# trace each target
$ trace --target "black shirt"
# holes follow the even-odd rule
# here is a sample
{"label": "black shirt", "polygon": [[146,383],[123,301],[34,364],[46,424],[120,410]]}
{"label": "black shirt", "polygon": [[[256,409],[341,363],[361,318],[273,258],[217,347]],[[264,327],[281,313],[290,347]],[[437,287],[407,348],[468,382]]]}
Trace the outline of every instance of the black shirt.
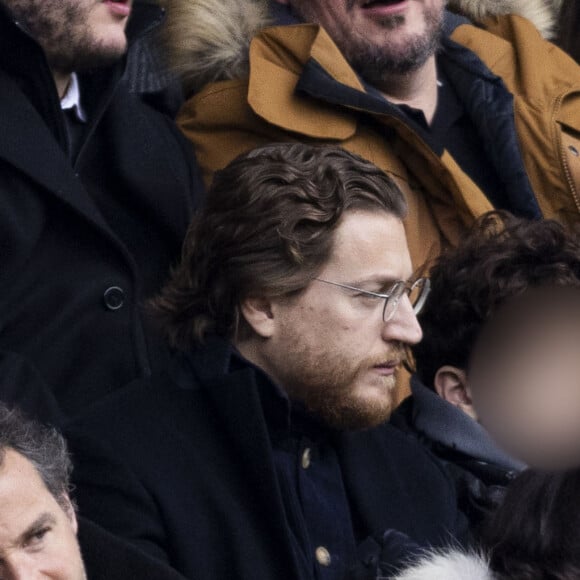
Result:
{"label": "black shirt", "polygon": [[413,125],[427,142],[435,142],[448,151],[460,167],[476,184],[486,195],[495,208],[506,209],[506,197],[499,175],[484,149],[483,140],[478,134],[475,124],[467,114],[464,107],[443,68],[439,67],[439,76],[438,103],[431,125],[428,124],[422,111],[405,105],[398,105],[399,110],[413,121]]}

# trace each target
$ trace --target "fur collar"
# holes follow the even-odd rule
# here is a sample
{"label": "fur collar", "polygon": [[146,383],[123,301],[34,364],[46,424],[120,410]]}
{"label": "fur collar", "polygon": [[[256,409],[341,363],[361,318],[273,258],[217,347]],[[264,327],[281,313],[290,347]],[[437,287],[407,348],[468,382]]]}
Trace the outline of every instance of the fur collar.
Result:
{"label": "fur collar", "polygon": [[562,0],[449,0],[448,4],[451,9],[478,23],[488,17],[509,14],[516,14],[524,17],[533,22],[544,37],[549,39],[554,37],[558,12]]}
{"label": "fur collar", "polygon": [[[163,4],[167,10],[167,19],[163,33],[170,67],[181,79],[186,94],[191,94],[211,82],[247,77],[249,69],[248,55],[250,41],[262,28],[273,24],[269,14],[269,0],[164,0]],[[494,0],[450,0],[450,8],[475,21],[494,15],[514,13],[530,18],[544,35],[549,37],[553,31],[556,9],[551,3],[560,0]]]}
{"label": "fur collar", "polygon": [[449,552],[439,551],[428,554],[416,563],[407,568],[390,580],[495,580],[489,566],[487,559],[481,555],[474,553],[467,553],[454,550]]}
{"label": "fur collar", "polygon": [[162,39],[166,47],[170,67],[181,80],[186,95],[197,91],[207,84],[212,82],[247,77],[249,73],[249,47],[251,40],[261,29],[273,24],[269,17],[268,0],[165,0],[167,18],[162,35]]}

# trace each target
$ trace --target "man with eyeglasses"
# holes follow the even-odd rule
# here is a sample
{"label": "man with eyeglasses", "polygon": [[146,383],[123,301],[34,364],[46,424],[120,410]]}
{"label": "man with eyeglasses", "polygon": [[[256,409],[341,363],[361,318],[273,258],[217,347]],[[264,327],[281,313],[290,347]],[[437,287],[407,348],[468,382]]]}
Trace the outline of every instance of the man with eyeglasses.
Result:
{"label": "man with eyeglasses", "polygon": [[77,499],[83,512],[193,579],[343,579],[350,573],[373,579],[380,563],[395,567],[415,544],[437,546],[464,532],[451,481],[422,446],[385,423],[390,414],[396,374],[408,347],[422,338],[415,314],[425,301],[428,282],[414,279],[402,221],[407,210],[403,196],[392,180],[371,163],[339,149],[280,143],[245,154],[216,175],[206,206],[192,224],[184,244],[182,261],[153,307],[178,355],[169,371],[148,381],[139,381],[80,418],[69,431],[76,462]]}

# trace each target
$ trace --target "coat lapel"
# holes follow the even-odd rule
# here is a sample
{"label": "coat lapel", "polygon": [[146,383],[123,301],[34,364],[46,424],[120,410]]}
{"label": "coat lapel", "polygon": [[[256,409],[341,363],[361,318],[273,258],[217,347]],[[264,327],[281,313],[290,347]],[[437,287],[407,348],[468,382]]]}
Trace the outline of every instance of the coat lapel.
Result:
{"label": "coat lapel", "polygon": [[94,203],[76,176],[69,160],[56,141],[43,119],[13,81],[4,75],[0,75],[0,99],[3,113],[0,117],[0,159],[19,170],[37,184],[39,191],[44,190],[57,197],[99,227],[114,236]]}
{"label": "coat lapel", "polygon": [[258,521],[267,526],[266,534],[262,533],[263,542],[266,547],[265,558],[274,556],[273,569],[284,570],[289,578],[299,578],[298,566],[294,557],[287,519],[276,475],[270,438],[257,384],[256,371],[252,366],[228,372],[232,348],[228,342],[220,339],[211,339],[209,344],[194,353],[190,359],[191,366],[204,391],[212,402],[212,407],[220,416],[220,423],[227,432],[231,446],[231,452],[236,458],[237,463],[244,466],[244,478],[253,496],[259,498],[255,515]]}

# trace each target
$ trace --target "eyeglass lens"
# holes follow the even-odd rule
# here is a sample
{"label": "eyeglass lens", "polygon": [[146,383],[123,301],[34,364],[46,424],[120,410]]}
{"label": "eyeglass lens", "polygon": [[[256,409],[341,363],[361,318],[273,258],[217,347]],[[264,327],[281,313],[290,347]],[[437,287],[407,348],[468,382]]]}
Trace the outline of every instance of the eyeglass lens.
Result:
{"label": "eyeglass lens", "polygon": [[386,323],[392,318],[396,311],[400,300],[405,292],[407,294],[410,302],[414,310],[415,314],[418,314],[424,303],[429,286],[425,278],[421,278],[416,281],[410,286],[403,282],[397,283],[393,289],[390,297],[385,300],[385,304],[383,312],[383,319]]}

